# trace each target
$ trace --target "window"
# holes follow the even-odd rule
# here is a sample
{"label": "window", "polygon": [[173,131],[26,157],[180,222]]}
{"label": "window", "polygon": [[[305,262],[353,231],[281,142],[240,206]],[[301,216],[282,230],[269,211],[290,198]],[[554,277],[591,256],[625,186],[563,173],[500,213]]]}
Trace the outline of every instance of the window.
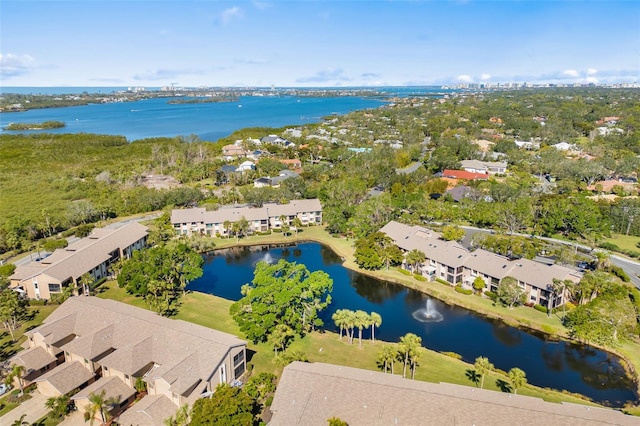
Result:
{"label": "window", "polygon": [[244,366],[245,367],[244,363],[239,364],[234,370],[234,377],[237,378],[241,376],[244,372],[245,370]]}
{"label": "window", "polygon": [[108,367],[107,366],[103,366],[103,370],[106,372],[109,371]]}
{"label": "window", "polygon": [[54,284],[50,283],[48,284],[49,292],[52,293],[59,293],[61,290],[61,285],[59,284]]}
{"label": "window", "polygon": [[240,352],[234,356],[233,360],[234,362],[234,366],[236,366],[244,360],[244,351],[242,351]]}
{"label": "window", "polygon": [[129,375],[125,374],[125,380],[128,380],[129,379]]}

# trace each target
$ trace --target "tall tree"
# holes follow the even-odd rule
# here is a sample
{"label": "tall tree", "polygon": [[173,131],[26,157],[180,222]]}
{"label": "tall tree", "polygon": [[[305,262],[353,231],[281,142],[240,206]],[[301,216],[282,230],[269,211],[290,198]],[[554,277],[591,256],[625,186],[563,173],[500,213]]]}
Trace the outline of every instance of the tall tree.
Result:
{"label": "tall tree", "polygon": [[85,421],[89,421],[92,426],[96,416],[99,413],[101,420],[101,424],[106,424],[106,423],[110,416],[109,411],[113,406],[120,402],[115,398],[106,398],[106,392],[104,389],[99,393],[91,393],[89,396],[89,404],[86,406],[84,415]]}
{"label": "tall tree", "polygon": [[60,395],[62,396],[48,398],[45,403],[45,407],[51,410],[49,416],[54,420],[60,420],[68,414],[70,410],[70,400],[69,396],[65,395]]}
{"label": "tall tree", "polygon": [[422,251],[417,249],[413,249],[407,253],[405,257],[407,262],[411,267],[413,273],[420,273],[420,265],[426,260],[426,255]]}
{"label": "tall tree", "polygon": [[385,345],[382,349],[378,354],[378,359],[383,366],[384,373],[386,373],[389,367],[391,374],[394,374],[394,366],[395,362],[398,352],[398,350],[391,345]]}
{"label": "tall tree", "polygon": [[[332,302],[330,294],[333,287],[333,282],[329,275],[322,271],[309,272],[305,265],[281,259],[278,263],[270,264],[263,262],[259,262],[254,271],[254,278],[251,284],[245,284],[242,288],[243,297],[231,306],[230,313],[248,338],[255,342],[265,341],[278,324],[285,324],[295,331],[296,335],[304,335],[308,329],[307,324],[323,325],[317,314]],[[309,305],[313,305],[313,309],[309,309]]]}
{"label": "tall tree", "polygon": [[273,346],[276,359],[278,356],[278,350],[284,351],[288,345],[289,341],[295,336],[294,330],[286,324],[278,324],[272,331],[269,336],[269,340]]}
{"label": "tall tree", "polygon": [[357,310],[355,314],[356,322],[355,324],[359,331],[359,346],[362,347],[362,332],[364,328],[369,326],[371,321],[370,317],[368,313],[362,310]]}
{"label": "tall tree", "polygon": [[250,426],[254,424],[255,416],[257,409],[256,401],[241,388],[231,386],[227,384],[219,384],[211,398],[202,398],[197,400],[194,404],[191,414],[191,426],[211,425],[220,426]]}
{"label": "tall tree", "polygon": [[15,341],[14,331],[19,327],[21,321],[25,316],[27,312],[27,302],[21,299],[18,293],[8,288],[0,291],[0,320],[4,328],[6,328],[10,333],[12,341]]}
{"label": "tall tree", "polygon": [[382,323],[382,319],[381,315],[375,312],[371,312],[370,316],[371,332],[371,338],[372,342],[375,342],[375,329],[376,327],[380,327]]}
{"label": "tall tree", "polygon": [[402,356],[403,360],[403,377],[406,377],[406,371],[407,365],[411,362],[413,371],[414,363],[410,361],[416,356],[416,352],[420,349],[422,338],[412,333],[408,333],[400,338],[399,351]]}
{"label": "tall tree", "polygon": [[522,387],[527,383],[526,375],[524,371],[519,368],[515,367],[509,370],[508,375],[509,381],[510,381],[515,394],[517,394],[517,390]]}
{"label": "tall tree", "polygon": [[507,305],[511,309],[514,304],[520,304],[524,303],[525,295],[526,297],[525,290],[519,286],[516,279],[508,276],[502,279],[498,285],[496,293],[498,298],[503,304]]}
{"label": "tall tree", "polygon": [[474,368],[477,373],[481,375],[481,390],[483,387],[485,376],[488,372],[493,370],[494,368],[493,364],[485,357],[479,357],[475,359]]}
{"label": "tall tree", "polygon": [[11,384],[15,378],[17,380],[20,390],[20,395],[24,395],[24,377],[26,370],[24,366],[18,364],[14,364],[11,370],[7,376],[6,375],[5,382]]}

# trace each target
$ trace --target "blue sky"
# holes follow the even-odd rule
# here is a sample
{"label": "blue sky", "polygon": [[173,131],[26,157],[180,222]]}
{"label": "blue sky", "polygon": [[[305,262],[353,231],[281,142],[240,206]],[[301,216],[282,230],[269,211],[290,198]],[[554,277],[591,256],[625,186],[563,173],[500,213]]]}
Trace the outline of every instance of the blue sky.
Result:
{"label": "blue sky", "polygon": [[0,77],[2,86],[167,86],[174,82],[178,86],[335,86],[430,85],[476,82],[585,83],[640,82],[640,2],[635,0],[619,1],[528,1],[436,0],[282,1],[278,0],[250,1],[66,0],[62,1],[2,0],[0,4]]}

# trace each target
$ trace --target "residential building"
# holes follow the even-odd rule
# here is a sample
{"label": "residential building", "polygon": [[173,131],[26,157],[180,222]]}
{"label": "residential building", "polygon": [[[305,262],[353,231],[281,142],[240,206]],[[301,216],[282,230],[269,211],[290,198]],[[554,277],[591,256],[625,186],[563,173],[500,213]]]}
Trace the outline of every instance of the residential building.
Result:
{"label": "residential building", "polygon": [[[111,409],[111,415],[119,416],[118,425],[158,425],[171,416],[184,404],[192,405],[197,399],[214,391],[219,383],[230,383],[243,377],[246,369],[246,342],[234,336],[184,321],[165,318],[152,312],[115,301],[93,297],[70,297],[38,327],[25,333],[29,348],[13,357],[10,362],[25,365],[27,382],[35,382],[40,393],[48,397],[70,395],[79,411],[84,412],[91,395],[105,391],[105,399],[115,398],[119,401]],[[136,381],[146,383],[147,395],[134,404]],[[51,361],[46,371],[42,371],[42,364]]]}
{"label": "residential building", "polygon": [[302,168],[302,163],[300,159],[282,159],[278,161],[285,165],[291,170],[301,170]]}
{"label": "residential building", "polygon": [[507,162],[493,162],[477,160],[461,160],[460,163],[463,170],[473,173],[492,174],[503,174],[507,172]]}
{"label": "residential building", "polygon": [[547,402],[539,398],[481,389],[474,387],[443,383],[434,383],[405,379],[399,376],[380,372],[320,363],[307,363],[295,361],[284,368],[271,406],[272,416],[269,426],[326,426],[328,419],[336,417],[352,426],[367,425],[491,425],[538,424],[595,426],[604,424],[627,425],[638,425],[638,419],[611,409],[576,404]]}
{"label": "residential building", "polygon": [[[560,265],[549,265],[522,258],[512,259],[481,249],[470,251],[457,242],[441,240],[439,234],[425,228],[392,221],[379,230],[391,238],[398,247],[405,252],[420,250],[425,254],[425,260],[417,272],[433,280],[437,278],[444,280],[451,284],[471,288],[476,278],[481,277],[485,283],[485,290],[495,291],[501,280],[507,277],[514,277],[520,286],[526,293],[526,302],[551,307],[560,306],[566,302],[568,293],[556,294],[551,290],[554,280],[579,282],[583,273]],[[413,268],[412,264],[404,266],[408,268]]]}
{"label": "residential building", "polygon": [[244,149],[241,145],[237,144],[231,144],[229,145],[225,145],[222,149],[222,154],[224,159],[228,161],[234,160],[235,158],[245,157],[251,152]]}
{"label": "residential building", "polygon": [[296,145],[292,142],[280,137],[276,135],[269,135],[260,139],[261,144],[266,144],[279,146],[283,148],[294,148]]}
{"label": "residential building", "polygon": [[469,181],[474,180],[488,180],[489,176],[487,173],[469,172],[470,171],[445,169],[442,173],[442,177]]}
{"label": "residential building", "polygon": [[[121,258],[129,258],[134,251],[144,248],[147,240],[148,228],[135,221],[119,228],[97,228],[87,237],[79,240],[62,249],[57,249],[49,256],[37,261],[32,261],[24,265],[19,265],[10,277],[10,287],[31,299],[50,299],[52,295],[62,292],[63,288],[79,284],[79,278],[85,274],[90,274],[94,282],[110,275],[109,266]],[[78,294],[83,292],[82,286],[78,286]]]}
{"label": "residential building", "polygon": [[295,217],[299,218],[303,225],[318,225],[322,223],[322,207],[318,199],[309,199],[307,200],[292,200],[287,204],[266,203],[261,207],[251,207],[247,206],[237,207],[223,207],[214,211],[208,211],[204,208],[176,209],[172,210],[171,222],[176,232],[181,235],[191,235],[195,234],[217,236],[228,236],[231,230],[225,228],[225,223],[233,224],[243,218],[249,222],[249,233],[262,232],[267,232],[274,228],[280,228],[280,217],[284,215],[287,219],[287,224],[291,226]]}

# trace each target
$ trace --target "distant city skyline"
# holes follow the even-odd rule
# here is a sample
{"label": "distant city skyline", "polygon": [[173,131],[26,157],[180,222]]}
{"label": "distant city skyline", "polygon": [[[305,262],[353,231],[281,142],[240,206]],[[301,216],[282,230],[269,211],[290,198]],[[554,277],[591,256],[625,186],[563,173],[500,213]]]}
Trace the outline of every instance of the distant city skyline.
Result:
{"label": "distant city skyline", "polygon": [[546,84],[599,84],[638,83],[640,79],[640,1],[533,1],[433,0],[270,1],[140,0],[117,1],[105,0],[1,0],[0,9],[0,80],[1,86],[150,86],[305,87],[441,85],[513,83]]}

